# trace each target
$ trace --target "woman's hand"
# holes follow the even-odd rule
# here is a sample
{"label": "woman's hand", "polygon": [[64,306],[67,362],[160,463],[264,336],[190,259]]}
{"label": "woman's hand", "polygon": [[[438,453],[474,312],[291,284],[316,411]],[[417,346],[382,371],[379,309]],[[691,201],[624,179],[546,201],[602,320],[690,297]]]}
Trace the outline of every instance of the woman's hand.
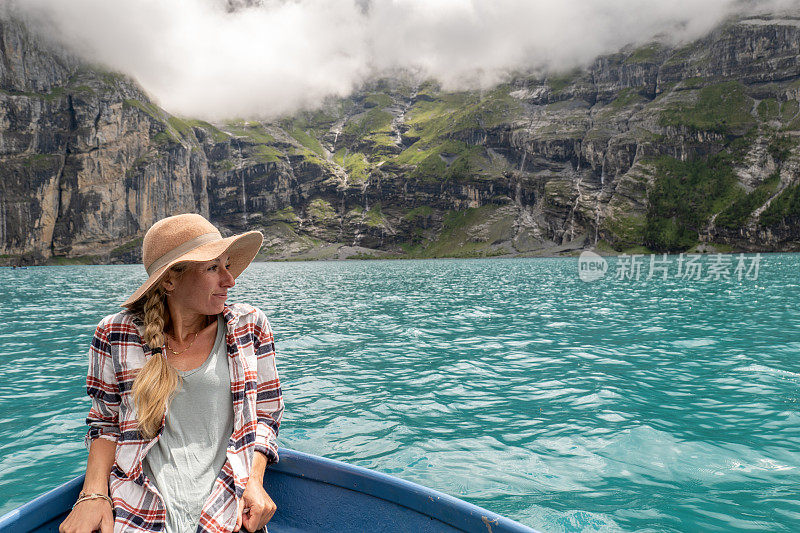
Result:
{"label": "woman's hand", "polygon": [[[114,521],[112,506],[108,500],[101,498],[83,500],[76,504],[65,520],[59,526],[59,533],[91,533],[98,530],[102,533],[113,533]],[[102,438],[98,438],[91,442],[87,463],[86,474],[82,492],[90,494],[108,494],[108,486],[110,471],[114,461],[116,446],[116,442]]]}
{"label": "woman's hand", "polygon": [[106,500],[99,498],[98,499],[86,500],[79,503],[75,506],[65,520],[59,525],[59,533],[91,533],[98,530],[102,533],[113,533],[114,525],[114,521],[111,504]]}
{"label": "woman's hand", "polygon": [[246,486],[242,498],[239,503],[239,509],[237,523],[236,527],[233,531],[239,531],[243,525],[245,529],[251,532],[255,532],[265,526],[275,513],[277,508],[273,501],[263,488],[263,484],[251,477]]}

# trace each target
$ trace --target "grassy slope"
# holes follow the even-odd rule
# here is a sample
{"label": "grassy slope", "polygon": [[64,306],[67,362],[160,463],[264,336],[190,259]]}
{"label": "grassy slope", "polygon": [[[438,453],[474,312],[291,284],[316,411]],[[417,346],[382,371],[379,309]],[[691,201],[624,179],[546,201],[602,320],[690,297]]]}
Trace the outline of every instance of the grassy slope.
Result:
{"label": "grassy slope", "polygon": [[[749,192],[739,184],[735,169],[743,165],[746,152],[759,136],[769,138],[768,154],[779,166],[789,158],[797,143],[791,133],[800,128],[800,106],[796,101],[781,102],[771,97],[758,102],[739,81],[712,81],[694,78],[666,87],[666,92],[650,103],[639,88],[623,89],[609,104],[599,107],[594,124],[610,124],[640,108],[655,115],[655,123],[670,134],[659,135],[644,131],[630,132],[643,137],[639,141],[663,147],[675,146],[683,137],[701,139],[717,135],[716,149],[686,161],[667,156],[651,156],[643,161],[654,173],[647,186],[647,213],[618,213],[606,219],[602,226],[618,250],[643,245],[653,250],[682,251],[696,246],[701,232],[716,214],[716,227],[732,230],[752,221],[752,213],[778,190],[777,173]],[[481,134],[525,116],[522,102],[510,95],[512,88],[506,84],[487,92],[443,92],[430,82],[413,91],[408,87],[381,88],[327,106],[324,111],[304,112],[276,123],[294,142],[292,149],[277,141],[260,124],[232,124],[223,129],[255,145],[254,156],[265,162],[298,155],[319,165],[333,164],[347,172],[349,186],[360,186],[384,168],[407,179],[425,182],[493,180],[501,175],[481,143]],[[482,253],[481,245],[463,238],[462,229],[488,214],[480,210],[448,214],[437,241],[423,241],[416,230],[406,247],[408,253],[418,255],[444,255]],[[624,64],[635,65],[663,61],[673,65],[702,55],[692,45],[670,52],[653,43],[621,55]],[[774,199],[759,221],[763,226],[782,224],[798,215],[800,189],[790,186]],[[546,112],[557,113],[569,108],[572,91],[586,81],[578,71],[544,80],[554,96],[567,99],[549,105]],[[165,135],[186,136],[192,127],[204,127],[216,141],[227,135],[210,125],[170,118]],[[570,139],[581,133],[566,121],[541,129],[542,138]],[[315,204],[308,210],[323,219],[338,215]],[[583,134],[588,139],[606,134],[599,130]],[[396,118],[402,110],[402,126],[398,132]],[[403,145],[397,143],[398,133],[402,131]],[[331,133],[337,123],[339,134]]]}

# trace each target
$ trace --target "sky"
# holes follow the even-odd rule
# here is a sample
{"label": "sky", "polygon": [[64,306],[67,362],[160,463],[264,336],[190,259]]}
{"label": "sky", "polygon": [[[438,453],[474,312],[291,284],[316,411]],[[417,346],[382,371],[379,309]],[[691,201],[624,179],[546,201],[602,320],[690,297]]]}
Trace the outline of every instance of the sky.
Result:
{"label": "sky", "polygon": [[57,41],[60,46],[84,59],[135,78],[155,102],[172,114],[215,120],[238,118],[270,118],[317,106],[327,97],[346,97],[369,79],[405,72],[417,79],[435,79],[447,90],[488,88],[506,79],[514,71],[556,74],[588,66],[599,55],[616,52],[623,46],[644,44],[656,38],[671,44],[691,41],[706,34],[728,16],[753,11],[774,11],[795,4],[796,0],[261,0],[234,0],[244,6],[232,11],[227,0],[1,0],[26,19],[31,27]]}

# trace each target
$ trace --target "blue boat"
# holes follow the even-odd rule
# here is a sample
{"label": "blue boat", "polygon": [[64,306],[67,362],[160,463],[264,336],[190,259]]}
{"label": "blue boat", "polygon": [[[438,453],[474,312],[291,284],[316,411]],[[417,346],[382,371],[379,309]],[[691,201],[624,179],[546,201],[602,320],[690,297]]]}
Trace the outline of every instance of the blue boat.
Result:
{"label": "blue boat", "polygon": [[[533,529],[497,514],[426,487],[367,469],[288,449],[280,449],[280,462],[268,467],[264,484],[279,509],[267,526],[270,533],[333,532],[424,532],[537,533]],[[0,517],[0,532],[56,532],[75,501],[83,483],[82,475]]]}

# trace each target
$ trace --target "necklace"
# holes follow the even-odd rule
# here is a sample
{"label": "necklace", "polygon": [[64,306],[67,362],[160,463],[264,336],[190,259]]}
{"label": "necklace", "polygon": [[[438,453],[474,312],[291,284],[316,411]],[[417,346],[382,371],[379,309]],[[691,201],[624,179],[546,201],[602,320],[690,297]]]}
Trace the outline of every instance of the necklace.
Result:
{"label": "necklace", "polygon": [[173,355],[178,356],[187,351],[192,345],[196,339],[198,335],[198,332],[196,332],[193,339],[185,349],[179,352],[174,352],[169,345],[168,340],[165,339],[167,349],[173,353]]}
{"label": "necklace", "polygon": [[197,339],[197,334],[200,333],[200,330],[206,327],[206,322],[208,322],[208,318],[207,316],[203,323],[203,327],[196,331],[194,335],[194,339],[190,342],[188,346],[179,352],[177,352],[171,348],[170,348],[169,344],[169,340],[167,340],[167,336],[164,334],[164,342],[168,350],[174,355],[179,355],[191,348],[194,343]]}

